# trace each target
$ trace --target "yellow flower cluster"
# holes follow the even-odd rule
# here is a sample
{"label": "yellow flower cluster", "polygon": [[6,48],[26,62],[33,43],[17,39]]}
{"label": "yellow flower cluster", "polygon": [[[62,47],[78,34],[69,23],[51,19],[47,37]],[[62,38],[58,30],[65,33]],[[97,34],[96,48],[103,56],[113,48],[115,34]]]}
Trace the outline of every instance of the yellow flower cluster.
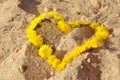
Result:
{"label": "yellow flower cluster", "polygon": [[73,28],[78,27],[82,27],[79,25],[88,25],[89,23],[87,21],[84,20],[78,21],[73,22],[71,21],[67,23]]}
{"label": "yellow flower cluster", "polygon": [[50,11],[49,13],[48,11],[48,16],[49,14],[50,18],[53,18],[59,20],[63,20],[63,15],[61,14],[56,13],[58,12],[54,12]]}
{"label": "yellow flower cluster", "polygon": [[43,58],[47,58],[51,55],[53,50],[52,49],[49,45],[42,45],[40,49],[39,50],[39,56],[41,56]]}
{"label": "yellow flower cluster", "polygon": [[63,21],[61,20],[59,21],[58,22],[58,27],[57,25],[58,29],[59,29],[64,32],[70,32],[71,31],[71,27]]}
{"label": "yellow flower cluster", "polygon": [[[51,65],[57,70],[60,71],[58,70],[63,70],[67,64],[71,62],[73,59],[77,57],[84,52],[90,49],[91,48],[96,48],[102,45],[105,39],[107,39],[109,36],[109,32],[105,26],[103,25],[99,25],[99,24],[94,22],[90,23],[86,22],[88,21],[83,20],[74,22],[70,22],[66,23],[63,18],[61,14],[59,14],[56,12],[45,12],[47,13],[43,13],[33,20],[29,26],[27,28],[27,32],[26,37],[27,35],[28,40],[36,46],[40,47],[38,55],[43,58],[48,60],[46,61]],[[87,26],[92,28],[95,32],[94,36],[86,41],[81,45],[76,47],[73,51],[69,53],[69,55],[65,57],[61,60],[56,57],[53,53],[52,47],[50,45],[44,44],[43,43],[43,38],[40,34],[39,36],[35,30],[34,30],[37,25],[37,24],[41,23],[45,18],[46,20],[46,16],[50,16],[49,17],[57,20],[57,28],[62,31],[65,32],[69,32],[74,28],[79,27],[83,27],[84,25],[88,25]]]}

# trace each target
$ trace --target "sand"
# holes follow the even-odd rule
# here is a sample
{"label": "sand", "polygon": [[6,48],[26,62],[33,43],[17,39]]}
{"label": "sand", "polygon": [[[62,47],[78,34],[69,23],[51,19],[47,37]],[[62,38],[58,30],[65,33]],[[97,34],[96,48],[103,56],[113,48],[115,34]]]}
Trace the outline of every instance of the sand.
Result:
{"label": "sand", "polygon": [[[120,80],[120,0],[0,0],[0,80]],[[90,50],[84,53],[75,59],[69,64],[68,64],[64,70],[58,72],[47,63],[45,59],[40,58],[37,53],[38,53],[38,49],[35,47],[30,43],[28,41],[26,37],[26,28],[34,18],[38,16],[39,14],[43,12],[47,12],[48,11],[55,11],[64,15],[64,19],[67,21],[86,20],[90,22],[97,22],[106,25],[110,32],[110,34],[109,38],[105,41],[104,45],[98,48]],[[75,48],[78,44],[79,45],[85,40],[92,36],[94,32],[92,30],[88,29],[75,29],[71,32],[67,34],[65,34],[61,32],[55,28],[55,24],[48,21],[44,21],[46,22],[42,23],[42,28],[37,29],[38,33],[41,33],[45,38],[45,43],[52,45],[55,51],[54,51],[58,58],[62,59],[65,55]]]}

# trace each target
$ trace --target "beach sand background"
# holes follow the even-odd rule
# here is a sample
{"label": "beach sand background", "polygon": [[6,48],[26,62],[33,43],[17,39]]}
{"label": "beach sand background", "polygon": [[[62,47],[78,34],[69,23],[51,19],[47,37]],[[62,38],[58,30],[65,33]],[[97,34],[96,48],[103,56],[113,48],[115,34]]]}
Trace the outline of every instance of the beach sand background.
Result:
{"label": "beach sand background", "polygon": [[[120,80],[120,0],[0,0],[0,80]],[[90,22],[98,22],[98,23],[106,25],[110,32],[111,33],[109,39],[106,40],[103,46],[96,49],[93,49],[87,52],[86,52],[75,59],[69,64],[67,65],[65,69],[59,72],[55,71],[51,66],[47,64],[46,60],[45,60],[41,58],[37,55],[38,51],[38,49],[31,44],[30,44],[26,38],[26,28],[34,18],[38,16],[41,13],[48,11],[55,11],[59,13],[64,15],[64,20],[69,21],[86,20]],[[56,55],[61,58],[66,53],[70,52],[73,48],[80,44],[85,40],[91,36],[92,36],[94,32],[90,29],[86,28],[82,29],[75,29],[71,32],[67,34],[65,34],[61,32],[55,28],[56,26],[55,24],[48,21],[46,21],[42,23],[42,28],[37,29],[39,34],[39,32],[44,36],[46,44],[47,43],[53,45],[55,52]]]}

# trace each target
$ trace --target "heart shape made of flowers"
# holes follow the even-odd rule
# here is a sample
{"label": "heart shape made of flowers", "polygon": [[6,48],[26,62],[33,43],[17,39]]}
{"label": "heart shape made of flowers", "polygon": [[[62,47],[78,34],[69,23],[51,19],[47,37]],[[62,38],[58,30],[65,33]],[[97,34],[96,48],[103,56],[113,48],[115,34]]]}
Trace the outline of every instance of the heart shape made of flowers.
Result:
{"label": "heart shape made of flowers", "polygon": [[[108,30],[104,25],[100,25],[100,24],[94,22],[90,23],[88,23],[88,22],[84,20],[72,22],[65,22],[63,18],[62,14],[59,14],[56,12],[49,11],[51,12],[46,12],[41,14],[31,22],[29,26],[27,27],[26,31],[26,33],[27,31],[26,36],[31,43],[36,46],[40,47],[39,50],[39,51],[38,55],[42,58],[47,59],[48,64],[52,65],[55,69],[59,71],[64,69],[68,63],[70,63],[73,59],[77,57],[84,52],[92,48],[96,48],[102,45],[103,45],[104,41],[104,40],[108,38],[110,34]],[[94,36],[91,36],[93,37],[85,41],[82,45],[78,46],[71,52],[61,60],[56,57],[53,53],[53,50],[51,46],[47,44],[44,44],[42,35],[38,35],[37,31],[35,29],[37,25],[38,24],[45,20],[47,17],[54,19],[57,21],[57,28],[63,32],[64,32],[68,33],[69,32],[73,29],[77,27],[82,27],[87,25],[87,26],[91,28],[95,31]]]}

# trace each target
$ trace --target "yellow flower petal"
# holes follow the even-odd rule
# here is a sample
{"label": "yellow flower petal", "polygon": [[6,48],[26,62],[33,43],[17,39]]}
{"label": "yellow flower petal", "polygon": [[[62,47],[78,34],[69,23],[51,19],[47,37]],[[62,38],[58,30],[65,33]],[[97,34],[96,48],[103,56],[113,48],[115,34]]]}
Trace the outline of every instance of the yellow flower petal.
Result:
{"label": "yellow flower petal", "polygon": [[29,38],[29,41],[35,45],[35,46],[39,46],[40,47],[43,43],[43,38],[39,35],[35,36],[37,37]]}
{"label": "yellow flower petal", "polygon": [[71,31],[71,27],[67,24],[66,25],[64,21],[59,21],[58,23],[58,27],[57,25],[58,29],[59,29],[64,32],[70,32]]}
{"label": "yellow flower petal", "polygon": [[48,45],[42,45],[40,49],[39,50],[39,56],[43,58],[48,58],[52,53],[52,48]]}
{"label": "yellow flower petal", "polygon": [[80,23],[77,21],[75,22],[69,22],[67,23],[73,27],[71,28],[80,27]]}
{"label": "yellow flower petal", "polygon": [[39,18],[37,18],[39,22],[40,22],[45,19],[47,13],[42,13],[42,14],[37,17]]}
{"label": "yellow flower petal", "polygon": [[93,21],[90,25],[90,27],[94,29],[94,30],[100,25],[98,23],[94,22]]}
{"label": "yellow flower petal", "polygon": [[89,23],[85,20],[81,20],[79,23],[82,25],[88,25]]}
{"label": "yellow flower petal", "polygon": [[52,12],[48,12],[48,15],[52,18],[54,18],[58,20],[63,20],[63,16],[60,14],[59,14],[56,12],[50,11]]}
{"label": "yellow flower petal", "polygon": [[59,71],[64,69],[66,65],[67,64],[63,62],[57,66],[56,70]]}
{"label": "yellow flower petal", "polygon": [[56,58],[56,59],[53,60],[52,65],[54,68],[58,68],[56,67],[62,62],[60,60]]}

